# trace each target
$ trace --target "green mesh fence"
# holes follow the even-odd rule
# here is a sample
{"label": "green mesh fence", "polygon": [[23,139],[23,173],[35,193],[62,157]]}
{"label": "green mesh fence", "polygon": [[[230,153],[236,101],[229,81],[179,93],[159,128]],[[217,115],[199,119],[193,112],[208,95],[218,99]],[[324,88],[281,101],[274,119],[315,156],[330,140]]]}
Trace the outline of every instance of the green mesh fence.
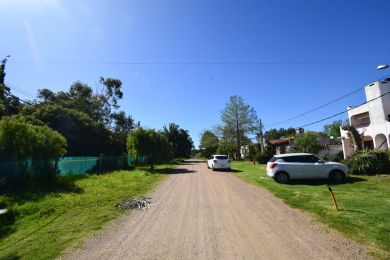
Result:
{"label": "green mesh fence", "polygon": [[43,178],[51,172],[53,171],[58,173],[58,175],[63,176],[74,174],[78,174],[95,173],[113,170],[122,169],[127,167],[135,162],[140,163],[146,162],[146,157],[137,158],[133,158],[129,156],[100,156],[98,157],[64,157],[57,160],[46,160],[28,159],[24,160],[6,159],[0,159],[0,180],[4,180],[7,182],[17,182],[21,180],[26,179],[30,176],[39,172],[39,175]]}

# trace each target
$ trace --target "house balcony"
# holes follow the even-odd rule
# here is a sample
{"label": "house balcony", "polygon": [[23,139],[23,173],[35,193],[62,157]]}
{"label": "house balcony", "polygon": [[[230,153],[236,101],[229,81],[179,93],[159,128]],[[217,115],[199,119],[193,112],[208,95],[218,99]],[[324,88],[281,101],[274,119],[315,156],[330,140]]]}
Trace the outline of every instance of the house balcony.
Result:
{"label": "house balcony", "polygon": [[352,116],[351,116],[350,120],[350,124],[357,129],[361,130],[361,128],[365,128],[369,126],[371,122],[369,112],[363,112],[365,113],[356,114]]}

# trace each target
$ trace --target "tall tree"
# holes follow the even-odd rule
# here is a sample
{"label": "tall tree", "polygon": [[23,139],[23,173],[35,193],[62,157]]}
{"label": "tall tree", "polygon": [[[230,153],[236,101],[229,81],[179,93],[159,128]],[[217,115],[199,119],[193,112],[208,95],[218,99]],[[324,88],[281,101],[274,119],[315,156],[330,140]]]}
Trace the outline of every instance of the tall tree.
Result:
{"label": "tall tree", "polygon": [[12,115],[18,113],[21,105],[18,98],[11,94],[11,90],[10,89],[5,83],[5,75],[6,77],[5,69],[7,61],[10,56],[6,56],[2,61],[1,59],[0,68],[0,117],[8,115]]}
{"label": "tall tree", "polygon": [[[88,155],[103,154],[120,155],[127,152],[126,146],[127,136],[134,127],[134,121],[132,117],[126,115],[124,111],[118,111],[119,107],[119,101],[123,96],[121,89],[122,83],[119,79],[109,78],[100,78],[100,87],[95,91],[87,84],[77,81],[71,85],[68,91],[54,92],[48,89],[42,89],[38,91],[38,98],[35,102],[34,106],[26,109],[25,113],[42,118],[40,120],[65,136],[68,140],[69,146],[68,155]],[[90,134],[89,138],[83,135],[88,133]],[[80,141],[76,136],[83,136]],[[64,110],[64,114],[56,114]],[[81,118],[88,118],[83,121],[79,120]],[[64,124],[67,120],[71,123]]]}
{"label": "tall tree", "polygon": [[265,132],[265,137],[267,141],[274,139],[278,139],[282,137],[284,137],[295,136],[296,132],[296,129],[291,127],[290,127],[286,129],[285,128],[275,129],[269,129],[269,130]]}
{"label": "tall tree", "polygon": [[315,154],[319,152],[323,147],[319,142],[318,139],[319,137],[317,133],[313,132],[306,132],[295,137],[294,142],[292,146],[292,150],[298,152],[311,153]]}
{"label": "tall tree", "polygon": [[91,87],[87,84],[77,81],[71,85],[68,92],[64,92],[62,91],[55,93],[48,89],[42,89],[38,90],[38,100],[42,103],[55,103],[63,107],[76,110],[84,113],[90,116],[94,120],[104,123],[107,128],[111,128],[113,118],[112,116],[119,107],[118,102],[123,96],[121,89],[122,83],[119,79],[107,78],[107,79],[100,77],[100,90],[94,92]]}
{"label": "tall tree", "polygon": [[323,130],[323,132],[329,136],[338,137],[342,136],[341,135],[340,130],[341,125],[342,127],[342,120],[336,120],[338,121],[334,121],[330,124],[324,125]]}
{"label": "tall tree", "polygon": [[167,138],[162,134],[152,129],[143,129],[142,127],[138,127],[133,131],[129,135],[127,143],[128,150],[128,154],[136,158],[142,157],[146,157],[146,158],[152,169],[153,169],[155,164],[167,162],[171,159],[172,152],[172,148]]}
{"label": "tall tree", "polygon": [[222,135],[222,141],[227,145],[233,147],[233,152],[236,158],[240,157],[239,155],[241,146],[247,144],[248,136],[256,133],[256,130],[259,124],[259,121],[256,112],[253,108],[246,104],[242,98],[238,96],[231,96],[229,101],[226,106],[221,112],[221,117],[222,125],[219,129]]}
{"label": "tall tree", "polygon": [[113,124],[113,144],[114,148],[116,147],[113,152],[115,154],[122,154],[126,153],[127,138],[129,134],[135,127],[134,119],[130,116],[127,116],[124,111],[120,111],[120,112],[112,114]]}
{"label": "tall tree", "polygon": [[111,134],[109,130],[105,128],[103,123],[95,121],[86,114],[82,112],[52,104],[43,104],[45,105],[26,107],[22,112],[31,122],[44,124],[48,126],[52,129],[58,132],[66,138],[68,145],[67,156],[90,156],[104,154],[113,154],[113,150],[111,140]]}
{"label": "tall tree", "polygon": [[216,153],[220,144],[219,140],[216,134],[209,130],[205,130],[201,135],[201,138],[199,147],[203,156],[207,158],[209,158],[211,155]]}
{"label": "tall tree", "polygon": [[193,147],[193,142],[189,134],[188,130],[183,130],[185,129],[180,128],[180,126],[174,123],[169,123],[168,125],[163,126],[163,128],[162,133],[167,137],[168,141],[172,144],[174,157],[177,158],[189,158],[191,154],[191,151]]}

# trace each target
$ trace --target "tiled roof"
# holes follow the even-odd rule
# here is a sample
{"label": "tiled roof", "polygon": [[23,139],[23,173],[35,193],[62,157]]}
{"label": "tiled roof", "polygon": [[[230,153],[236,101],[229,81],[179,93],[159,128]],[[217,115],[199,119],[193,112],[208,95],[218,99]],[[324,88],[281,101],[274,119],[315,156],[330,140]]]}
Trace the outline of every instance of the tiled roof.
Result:
{"label": "tiled roof", "polygon": [[285,137],[287,138],[273,139],[268,141],[268,143],[270,143],[272,145],[276,145],[289,143],[290,141],[291,140],[295,138],[293,137]]}

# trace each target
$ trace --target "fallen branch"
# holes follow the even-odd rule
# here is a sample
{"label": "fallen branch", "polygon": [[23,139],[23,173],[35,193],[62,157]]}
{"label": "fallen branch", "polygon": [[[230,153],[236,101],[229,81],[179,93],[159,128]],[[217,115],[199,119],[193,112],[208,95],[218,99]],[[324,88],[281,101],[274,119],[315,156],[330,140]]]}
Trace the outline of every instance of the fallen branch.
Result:
{"label": "fallen branch", "polygon": [[151,198],[142,197],[140,198],[133,199],[129,200],[126,200],[116,205],[116,208],[123,209],[140,209],[147,210],[151,208]]}

